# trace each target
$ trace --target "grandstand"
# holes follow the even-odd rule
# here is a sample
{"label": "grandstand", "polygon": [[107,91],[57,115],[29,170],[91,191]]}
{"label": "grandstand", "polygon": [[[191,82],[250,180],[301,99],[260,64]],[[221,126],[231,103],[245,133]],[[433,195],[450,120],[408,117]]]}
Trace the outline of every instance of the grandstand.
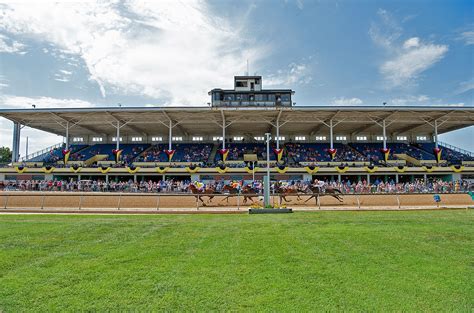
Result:
{"label": "grandstand", "polygon": [[[213,89],[210,93],[213,103],[206,107],[126,107],[1,109],[0,116],[13,121],[13,156],[11,164],[0,169],[0,180],[14,180],[38,178],[67,178],[101,177],[105,180],[120,175],[135,180],[161,178],[168,176],[205,180],[228,179],[250,179],[247,156],[254,156],[257,161],[256,177],[263,175],[267,155],[264,133],[272,133],[270,164],[272,175],[278,179],[309,180],[315,176],[338,177],[342,175],[371,176],[390,176],[397,180],[399,176],[437,176],[447,180],[474,177],[474,153],[439,142],[437,135],[474,125],[474,108],[462,107],[320,106],[295,106],[291,101],[292,90],[262,90],[260,76],[237,76],[234,90]],[[25,126],[63,136],[63,142],[35,154],[20,156],[19,142],[21,130]],[[276,157],[278,149],[282,149],[281,158]],[[442,153],[437,160],[436,151]]]}

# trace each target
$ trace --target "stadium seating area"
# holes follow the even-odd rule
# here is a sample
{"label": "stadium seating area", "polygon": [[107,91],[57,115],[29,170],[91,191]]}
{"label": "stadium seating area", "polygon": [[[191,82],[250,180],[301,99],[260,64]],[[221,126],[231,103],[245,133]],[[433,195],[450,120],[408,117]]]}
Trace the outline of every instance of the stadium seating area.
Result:
{"label": "stadium seating area", "polygon": [[[35,157],[28,160],[28,161],[33,162],[35,162],[54,163],[63,159],[63,153],[62,155],[63,147],[58,147],[44,154]],[[70,156],[87,147],[87,145],[71,145],[70,148],[71,152]]]}
{"label": "stadium seating area", "polygon": [[[264,143],[229,143],[225,145],[229,152],[227,158],[228,161],[236,161],[244,159],[244,154],[256,154],[259,160],[266,160],[266,147]],[[222,159],[221,154],[217,153],[214,160],[216,162],[221,161]],[[275,156],[273,152],[269,154],[271,160],[275,160]]]}
{"label": "stadium seating area", "polygon": [[[70,160],[75,161],[83,161],[87,160],[96,155],[108,155],[104,160],[114,160],[113,150],[116,148],[116,144],[96,144],[88,147],[78,152],[71,155]],[[140,154],[151,145],[148,144],[123,144],[119,146],[122,151],[122,159],[125,163],[132,162]]]}
{"label": "stadium seating area", "polygon": [[[285,146],[288,152],[288,158],[296,162],[327,162],[331,161],[331,157],[328,152],[329,147],[327,143],[287,143]],[[368,161],[366,157],[351,147],[340,143],[335,143],[334,147],[337,151],[334,161],[341,162]]]}
{"label": "stadium seating area", "polygon": [[[441,146],[438,147],[442,149],[441,154],[441,158],[444,160],[460,161],[464,160],[466,161],[470,161],[474,160],[474,158],[468,155],[451,149],[447,147],[439,145]],[[435,147],[435,143],[420,143],[415,145],[419,147],[419,148],[423,150],[432,155],[432,158],[434,158],[434,153],[433,151]]]}
{"label": "stadium seating area", "polygon": [[[288,142],[283,145],[284,149],[283,160],[290,164],[296,164],[300,162],[310,162],[319,163],[332,161],[328,153],[329,143],[296,143]],[[347,144],[335,143],[334,148],[338,150],[334,162],[355,162],[368,161],[377,162],[384,159],[381,151],[382,143],[351,143]],[[167,144],[152,145],[148,144],[123,144],[119,147],[123,150],[121,159],[125,164],[136,161],[145,162],[168,162],[168,157],[164,151],[168,148]],[[211,143],[183,143],[172,145],[176,151],[173,157],[173,162],[208,162],[212,151],[215,146]],[[434,143],[409,144],[396,142],[398,143],[387,143],[387,147],[391,149],[391,160],[394,154],[406,154],[418,160],[435,160],[433,152]],[[106,160],[114,160],[113,150],[116,148],[115,144],[98,144],[94,145],[70,145],[71,152],[70,161],[85,161],[96,155],[107,155]],[[244,154],[256,154],[259,160],[266,160],[266,147],[264,143],[227,143],[228,153],[227,161],[243,161]],[[62,160],[62,148],[59,147],[27,161],[52,163]],[[468,155],[442,146],[442,160],[458,161],[474,159]],[[213,162],[218,164],[222,159],[220,154],[216,152]],[[270,159],[275,161],[276,157],[272,150],[270,154]]]}
{"label": "stadium seating area", "polygon": [[[182,144],[174,144],[172,148],[176,150],[172,160],[175,162],[207,162],[213,146],[212,144],[191,144],[186,143]],[[158,145],[154,145],[137,158],[135,161],[148,162],[164,162],[168,161],[168,157],[164,151],[164,150],[168,149],[168,145],[164,144],[160,144]]]}
{"label": "stadium seating area", "polygon": [[[394,154],[406,154],[416,159],[421,160],[434,160],[434,155],[427,152],[412,145],[404,143],[387,143],[387,147],[391,150],[390,154],[392,159]],[[370,161],[376,162],[384,159],[383,155],[381,151],[382,145],[381,143],[351,143],[349,145],[365,156]]]}

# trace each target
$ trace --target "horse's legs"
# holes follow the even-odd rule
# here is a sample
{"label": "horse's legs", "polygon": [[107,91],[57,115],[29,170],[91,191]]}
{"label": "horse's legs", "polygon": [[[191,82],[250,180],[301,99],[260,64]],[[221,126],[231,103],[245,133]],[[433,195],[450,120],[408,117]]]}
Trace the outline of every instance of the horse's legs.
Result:
{"label": "horse's legs", "polygon": [[202,205],[202,206],[206,206],[206,205],[203,199],[202,200],[202,196],[199,196],[199,200],[201,201]]}
{"label": "horse's legs", "polygon": [[313,198],[317,197],[315,195],[311,195],[304,203],[306,203]]}
{"label": "horse's legs", "polygon": [[343,201],[339,196],[335,194],[331,194],[331,196],[338,200],[339,202],[343,202]]}

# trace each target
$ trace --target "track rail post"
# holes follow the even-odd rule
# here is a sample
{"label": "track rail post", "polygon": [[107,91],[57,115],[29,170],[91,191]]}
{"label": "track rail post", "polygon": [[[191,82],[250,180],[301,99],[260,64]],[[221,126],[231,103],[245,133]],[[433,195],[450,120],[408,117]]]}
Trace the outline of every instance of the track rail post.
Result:
{"label": "track rail post", "polygon": [[157,211],[159,210],[160,206],[160,196],[161,195],[157,194],[157,203],[156,207]]}
{"label": "track rail post", "polygon": [[239,190],[237,197],[237,210],[240,210],[240,192]]}
{"label": "track rail post", "polygon": [[117,209],[120,210],[121,202],[122,192],[120,192],[118,202]]}
{"label": "track rail post", "polygon": [[82,208],[84,194],[82,193],[81,193],[79,201],[79,205],[78,209],[81,210]]}
{"label": "track rail post", "polygon": [[45,195],[43,192],[41,204],[41,209],[44,209]]}
{"label": "track rail post", "polygon": [[5,197],[4,208],[6,211],[8,202],[9,197],[8,193]]}
{"label": "track rail post", "polygon": [[358,209],[360,209],[360,195],[357,195],[357,199]]}
{"label": "track rail post", "polygon": [[401,207],[399,196],[397,193],[396,197],[399,210]]}

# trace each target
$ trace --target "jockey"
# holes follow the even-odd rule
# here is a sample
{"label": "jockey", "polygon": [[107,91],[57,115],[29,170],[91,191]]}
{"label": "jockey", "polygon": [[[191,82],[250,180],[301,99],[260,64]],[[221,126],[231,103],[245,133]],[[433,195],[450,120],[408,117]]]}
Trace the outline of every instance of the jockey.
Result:
{"label": "jockey", "polygon": [[324,192],[326,185],[326,183],[322,180],[315,179],[313,185],[319,188],[320,192]]}
{"label": "jockey", "polygon": [[204,189],[204,183],[197,181],[195,181],[194,184],[199,191],[203,191]]}

